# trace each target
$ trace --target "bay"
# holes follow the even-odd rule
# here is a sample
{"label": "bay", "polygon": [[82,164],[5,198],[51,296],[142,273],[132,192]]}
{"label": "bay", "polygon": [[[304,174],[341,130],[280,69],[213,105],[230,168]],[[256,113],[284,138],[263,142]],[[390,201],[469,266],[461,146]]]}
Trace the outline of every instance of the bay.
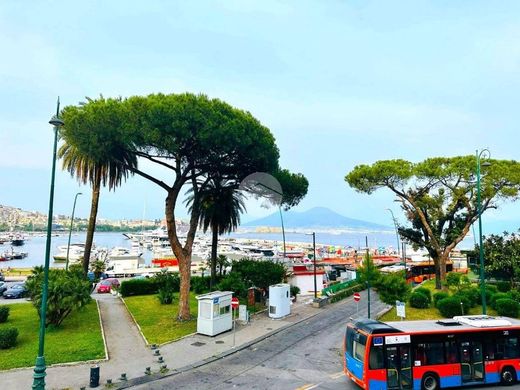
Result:
{"label": "bay", "polygon": [[[343,232],[339,233],[323,232],[316,232],[316,245],[330,245],[346,247],[365,248],[365,237],[368,237],[368,244],[370,248],[391,248],[396,249],[396,235],[388,232]],[[45,256],[46,236],[28,236],[24,246],[12,248],[16,251],[28,252],[28,256],[23,259],[0,262],[0,269],[13,268],[29,268],[40,265],[44,265]],[[116,246],[130,248],[131,243],[121,232],[97,232],[94,237],[95,246],[111,249]],[[271,245],[282,246],[282,233],[269,233],[249,232],[247,233],[233,233],[224,237],[242,240],[256,240],[269,241]],[[51,245],[50,266],[56,268],[63,268],[66,264],[53,262],[53,256],[59,252],[58,246],[67,245],[68,232],[51,238]],[[307,233],[293,232],[286,232],[286,242],[291,242],[312,244],[312,236]],[[86,238],[86,232],[80,232],[72,234],[71,243],[84,243]],[[468,249],[473,247],[473,237],[469,236],[459,245],[459,248]],[[153,252],[143,247],[143,256],[145,264],[149,265],[153,256]],[[0,253],[12,251],[9,244],[0,245]],[[198,233],[199,237],[209,238],[210,236]]]}

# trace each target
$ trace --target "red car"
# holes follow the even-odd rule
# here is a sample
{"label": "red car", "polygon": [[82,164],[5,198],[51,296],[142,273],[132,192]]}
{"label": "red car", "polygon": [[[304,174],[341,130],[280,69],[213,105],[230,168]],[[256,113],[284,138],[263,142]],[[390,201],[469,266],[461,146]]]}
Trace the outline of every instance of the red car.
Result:
{"label": "red car", "polygon": [[110,292],[112,288],[119,288],[120,284],[118,279],[113,278],[109,278],[102,281],[98,284],[97,291],[99,293],[110,293]]}

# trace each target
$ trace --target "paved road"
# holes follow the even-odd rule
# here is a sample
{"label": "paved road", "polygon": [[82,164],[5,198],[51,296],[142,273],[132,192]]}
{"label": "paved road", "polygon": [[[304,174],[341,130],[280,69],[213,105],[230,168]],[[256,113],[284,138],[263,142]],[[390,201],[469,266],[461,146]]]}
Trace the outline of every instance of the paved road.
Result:
{"label": "paved road", "polygon": [[[309,389],[317,387],[321,389],[342,389],[357,388],[342,374],[341,346],[345,325],[351,316],[356,314],[356,305],[350,297],[349,299],[335,307],[279,333],[251,347],[229,357],[189,372],[163,379],[137,388],[142,389],[228,389],[232,388],[253,389]],[[372,314],[380,311],[384,306],[378,302],[372,306]],[[366,315],[366,310],[360,310],[360,314]],[[362,302],[366,302],[364,292]]]}
{"label": "paved road", "polygon": [[[277,389],[283,390],[340,389],[359,390],[357,386],[344,376],[342,369],[341,345],[346,322],[356,313],[356,305],[350,297],[346,302],[336,305],[334,310],[324,312],[317,316],[279,333],[249,348],[223,359],[194,370],[137,387],[137,389]],[[366,315],[366,293],[362,293],[362,304],[360,304],[360,315]],[[376,313],[384,307],[377,301],[373,306],[372,313]],[[511,387],[478,387],[482,389],[490,388],[497,389],[511,389]]]}

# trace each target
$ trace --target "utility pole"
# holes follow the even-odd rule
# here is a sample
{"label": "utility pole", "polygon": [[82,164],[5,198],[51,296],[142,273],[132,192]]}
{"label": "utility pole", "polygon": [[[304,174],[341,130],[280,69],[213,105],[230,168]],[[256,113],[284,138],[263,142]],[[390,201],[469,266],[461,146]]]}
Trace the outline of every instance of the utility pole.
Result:
{"label": "utility pole", "polygon": [[371,316],[371,307],[370,286],[370,257],[368,243],[368,237],[366,235],[366,255],[367,267],[366,265],[367,273],[367,291],[368,299],[367,297],[368,313],[368,317],[370,320]]}

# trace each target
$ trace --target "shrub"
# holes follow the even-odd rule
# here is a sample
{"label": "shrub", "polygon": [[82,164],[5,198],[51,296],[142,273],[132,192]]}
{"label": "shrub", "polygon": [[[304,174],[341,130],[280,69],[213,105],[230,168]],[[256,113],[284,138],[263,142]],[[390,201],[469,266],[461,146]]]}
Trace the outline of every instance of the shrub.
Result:
{"label": "shrub", "polygon": [[511,299],[511,297],[509,294],[500,292],[498,292],[492,296],[490,301],[489,303],[492,308],[496,310],[496,304],[497,300],[504,299]]}
{"label": "shrub", "polygon": [[501,292],[505,293],[510,291],[511,289],[511,283],[506,281],[498,281],[496,284],[498,291],[499,292]]}
{"label": "shrub", "polygon": [[18,336],[18,332],[17,328],[4,328],[0,329],[0,349],[5,349],[13,347],[16,345],[16,341]]}
{"label": "shrub", "polygon": [[174,291],[163,288],[160,288],[157,296],[161,304],[170,304],[173,302],[174,298]]}
{"label": "shrub", "polygon": [[238,261],[232,261],[232,272],[240,274],[243,281],[246,287],[254,286],[261,289],[267,289],[271,285],[283,282],[283,280],[286,274],[286,269],[284,265],[280,263],[276,263],[269,260],[259,261],[245,258]]}
{"label": "shrub", "polygon": [[331,296],[330,301],[332,303],[339,301],[352,295],[356,292],[362,291],[364,288],[362,284],[358,284],[354,285],[344,289],[337,292],[333,295]]}
{"label": "shrub", "polygon": [[518,290],[514,289],[509,292],[509,295],[512,297],[510,298],[520,303],[520,292]]}
{"label": "shrub", "polygon": [[[47,303],[46,320],[45,326],[51,325],[59,326],[63,321],[72,311],[80,308],[91,302],[91,284],[83,275],[76,270],[50,269],[49,273]],[[42,287],[44,275],[43,268],[39,267],[35,268],[32,275],[27,280],[25,285],[33,304],[40,315],[42,292]]]}
{"label": "shrub", "polygon": [[237,273],[232,271],[223,278],[218,285],[218,289],[222,291],[232,291],[236,297],[245,297],[247,294],[247,288],[242,279],[241,275]]}
{"label": "shrub", "polygon": [[411,290],[411,286],[407,284],[403,274],[382,274],[379,280],[377,288],[380,299],[385,303],[392,305],[394,305],[397,300],[402,301],[407,301],[410,296]]}
{"label": "shrub", "polygon": [[300,288],[298,286],[292,285],[290,287],[290,292],[291,296],[292,296],[296,297],[300,292]]}
{"label": "shrub", "polygon": [[190,285],[190,289],[197,294],[201,294],[204,293],[209,292],[211,279],[210,277],[192,276],[191,279]]}
{"label": "shrub", "polygon": [[413,292],[417,292],[421,293],[427,297],[431,304],[432,297],[431,290],[424,287],[418,287],[414,289]]}
{"label": "shrub", "polygon": [[438,308],[438,305],[439,301],[450,296],[449,293],[442,291],[438,292],[433,294],[433,302],[435,307]]}
{"label": "shrub", "polygon": [[473,287],[462,290],[458,294],[455,294],[459,296],[468,303],[469,307],[474,307],[481,303],[481,293],[477,288]]}
{"label": "shrub", "polygon": [[120,294],[124,297],[135,295],[145,295],[154,294],[158,292],[159,286],[154,278],[147,279],[133,279],[122,282],[120,288]]}
{"label": "shrub", "polygon": [[460,292],[461,290],[470,286],[470,282],[468,277],[467,276],[457,272],[449,272],[446,276],[446,284],[450,289],[454,289],[455,291]]}
{"label": "shrub", "polygon": [[180,283],[179,277],[177,273],[173,273],[165,271],[154,274],[153,281],[158,288],[158,294],[157,296],[161,304],[171,304],[174,299],[174,293],[179,291]]}
{"label": "shrub", "polygon": [[500,316],[504,316],[511,317],[515,318],[519,316],[520,312],[520,304],[512,299],[508,298],[504,298],[495,300],[495,305],[497,312]]}
{"label": "shrub", "polygon": [[487,291],[490,291],[492,295],[498,292],[498,290],[497,286],[489,284],[488,283],[485,287],[486,292]]}
{"label": "shrub", "polygon": [[409,301],[411,307],[417,308],[421,309],[429,307],[430,303],[428,297],[421,292],[413,292],[410,297]]}
{"label": "shrub", "polygon": [[0,306],[0,323],[6,323],[9,316],[10,309],[9,306],[3,305],[5,306]]}
{"label": "shrub", "polygon": [[448,297],[440,300],[437,305],[439,310],[443,317],[450,318],[457,316],[462,315],[461,301],[459,297],[453,296],[452,297]]}
{"label": "shrub", "polygon": [[467,315],[470,308],[474,307],[472,303],[468,297],[461,293],[457,293],[459,294],[454,294],[453,297],[459,300],[462,304],[460,311],[461,314]]}
{"label": "shrub", "polygon": [[180,281],[179,274],[166,271],[162,271],[157,273],[153,276],[152,281],[156,283],[158,289],[165,289],[172,292],[179,292],[180,288]]}

